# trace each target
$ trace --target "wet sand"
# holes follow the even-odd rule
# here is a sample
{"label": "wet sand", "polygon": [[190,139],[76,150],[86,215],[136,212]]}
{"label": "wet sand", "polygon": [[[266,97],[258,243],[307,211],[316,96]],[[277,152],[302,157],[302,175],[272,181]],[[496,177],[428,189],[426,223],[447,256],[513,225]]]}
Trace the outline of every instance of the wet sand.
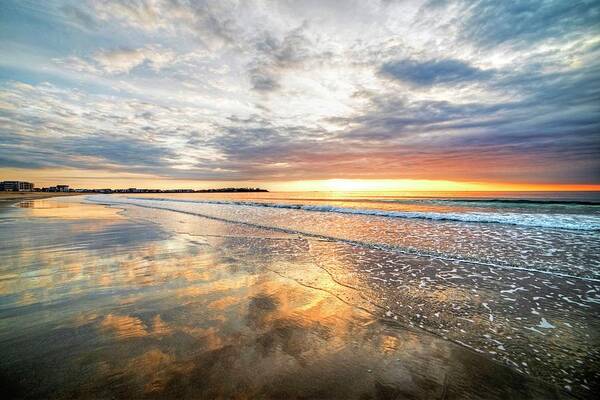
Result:
{"label": "wet sand", "polygon": [[48,198],[56,197],[73,196],[81,195],[84,193],[58,192],[0,192],[0,206],[8,204],[12,204],[19,201],[28,200],[32,200]]}
{"label": "wet sand", "polygon": [[[380,289],[366,281],[338,282],[314,256],[329,242],[203,218],[110,208],[65,198],[32,201],[0,212],[0,255],[4,261],[0,273],[0,387],[11,398],[191,398],[452,399],[555,399],[572,397],[559,387],[518,372],[465,347],[384,316],[369,294]],[[313,253],[305,251],[307,245],[313,246]]]}

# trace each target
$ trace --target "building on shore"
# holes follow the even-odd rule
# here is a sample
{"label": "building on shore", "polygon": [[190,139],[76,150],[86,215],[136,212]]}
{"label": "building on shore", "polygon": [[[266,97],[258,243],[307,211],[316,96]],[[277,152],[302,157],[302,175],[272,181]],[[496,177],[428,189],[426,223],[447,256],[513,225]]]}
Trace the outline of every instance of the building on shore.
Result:
{"label": "building on shore", "polygon": [[0,191],[26,192],[30,192],[34,190],[34,184],[29,182],[19,181],[4,181],[0,183]]}
{"label": "building on shore", "polygon": [[69,185],[57,185],[55,186],[51,186],[47,188],[42,188],[42,190],[40,191],[47,192],[70,192]]}

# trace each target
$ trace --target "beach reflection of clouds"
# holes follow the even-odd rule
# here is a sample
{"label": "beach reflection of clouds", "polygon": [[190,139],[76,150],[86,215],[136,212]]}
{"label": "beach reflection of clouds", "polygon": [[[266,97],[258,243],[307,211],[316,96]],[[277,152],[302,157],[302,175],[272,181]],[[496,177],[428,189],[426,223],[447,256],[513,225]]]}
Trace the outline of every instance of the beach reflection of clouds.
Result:
{"label": "beach reflection of clouds", "polygon": [[[149,222],[142,222],[140,210],[127,210],[135,220],[124,218],[100,205],[76,205],[83,218],[72,221],[50,211],[33,216],[36,208],[26,208],[27,220],[15,223],[16,236],[3,231],[2,253],[10,262],[2,266],[0,322],[0,371],[3,381],[10,382],[9,394],[59,398],[376,398],[441,398],[444,394],[479,393],[486,398],[527,397],[552,393],[554,389],[546,387],[463,348],[426,333],[376,318],[383,312],[372,302],[374,289],[346,263],[332,257],[327,269],[315,262],[315,252],[326,254],[320,246],[296,236],[178,215],[175,219],[159,212],[146,216]],[[345,282],[336,282],[344,268],[348,273]],[[88,219],[82,216],[106,214],[106,218]],[[21,237],[26,231],[29,241]]]}

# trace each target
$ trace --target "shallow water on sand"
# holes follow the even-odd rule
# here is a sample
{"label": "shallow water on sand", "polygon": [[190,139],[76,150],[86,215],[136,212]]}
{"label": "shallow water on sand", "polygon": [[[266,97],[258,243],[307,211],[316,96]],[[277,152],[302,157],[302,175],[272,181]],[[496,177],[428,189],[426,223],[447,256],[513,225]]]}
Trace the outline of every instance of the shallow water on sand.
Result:
{"label": "shallow water on sand", "polygon": [[[124,203],[110,207],[82,203],[82,197],[56,200],[39,200],[0,210],[0,384],[13,397],[44,398],[130,398],[134,397],[181,398],[527,398],[590,397],[598,385],[598,307],[588,300],[599,290],[595,281],[517,269],[488,267],[459,260],[397,251],[396,241],[338,240],[323,234],[324,227],[312,222],[306,235],[289,229],[268,229],[251,222],[273,223],[265,215],[214,209],[209,217]],[[225,222],[222,215],[261,219]]]}

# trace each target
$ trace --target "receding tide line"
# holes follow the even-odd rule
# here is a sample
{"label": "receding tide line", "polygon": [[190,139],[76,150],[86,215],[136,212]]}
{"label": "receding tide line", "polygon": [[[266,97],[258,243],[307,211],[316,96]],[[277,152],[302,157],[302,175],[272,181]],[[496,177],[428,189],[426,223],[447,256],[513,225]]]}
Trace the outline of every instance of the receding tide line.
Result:
{"label": "receding tide line", "polygon": [[600,218],[594,216],[572,215],[559,215],[512,213],[492,213],[470,212],[464,213],[438,212],[402,211],[340,207],[328,205],[307,205],[288,203],[276,203],[244,201],[206,200],[193,200],[162,198],[152,198],[126,197],[131,200],[200,204],[235,206],[242,206],[262,208],[291,209],[312,212],[321,212],[356,215],[365,215],[388,218],[416,219],[427,220],[472,223],[501,224],[552,229],[587,231],[600,231]]}
{"label": "receding tide line", "polygon": [[579,276],[537,269],[522,267],[515,265],[494,263],[473,259],[452,257],[446,254],[431,252],[423,252],[403,247],[384,244],[377,244],[335,237],[297,230],[242,221],[238,221],[204,214],[164,207],[145,205],[129,202],[124,202],[112,200],[95,200],[88,197],[87,199],[97,204],[110,206],[114,205],[137,206],[135,207],[168,211],[205,218],[222,222],[237,224],[285,233],[299,235],[343,243],[366,248],[419,257],[426,257],[450,261],[460,262],[502,269],[517,270],[525,271],[529,272],[593,282],[600,282],[600,279]]}

